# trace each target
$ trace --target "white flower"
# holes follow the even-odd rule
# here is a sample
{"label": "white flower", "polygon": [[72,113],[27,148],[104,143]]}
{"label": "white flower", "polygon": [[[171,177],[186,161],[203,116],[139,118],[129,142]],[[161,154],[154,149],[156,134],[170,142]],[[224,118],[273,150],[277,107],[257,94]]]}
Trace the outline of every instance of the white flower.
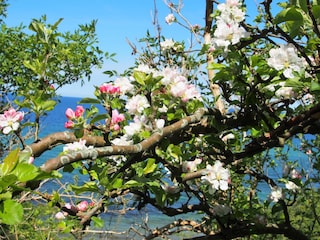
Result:
{"label": "white flower", "polygon": [[59,220],[65,219],[65,215],[61,212],[58,212],[55,214],[55,218]]}
{"label": "white flower", "polygon": [[142,95],[136,95],[129,99],[126,105],[125,106],[129,113],[134,115],[137,114],[141,114],[145,108],[151,107],[146,97]]}
{"label": "white flower", "polygon": [[216,30],[215,30],[213,39],[212,40],[213,46],[220,47],[227,47],[231,44],[233,45],[239,43],[241,38],[243,38],[247,36],[245,29],[239,26],[239,24],[235,22],[231,23],[229,23],[220,20],[216,22],[217,26]]}
{"label": "white flower", "polygon": [[155,121],[157,129],[163,129],[163,128],[165,124],[165,120],[163,119],[156,119]]}
{"label": "white flower", "polygon": [[209,193],[211,193],[211,194],[215,192],[215,190],[224,190],[224,191],[228,189],[228,185],[230,176],[230,173],[228,169],[222,167],[222,163],[220,161],[216,161],[213,167],[212,165],[208,164],[205,171],[204,172],[205,175],[201,177],[201,180],[207,184],[209,184]]}
{"label": "white flower", "polygon": [[154,69],[150,68],[148,65],[144,64],[139,64],[141,65],[137,65],[139,66],[133,70],[143,72],[145,73],[148,74],[154,73]]}
{"label": "white flower", "polygon": [[305,68],[305,66],[303,58],[298,57],[295,47],[291,44],[287,44],[289,45],[280,45],[280,47],[276,49],[271,49],[269,52],[270,58],[266,59],[269,66],[279,71],[283,69],[283,73],[286,78],[292,78],[294,77],[293,72],[299,72]]}
{"label": "white flower", "polygon": [[271,84],[265,87],[265,89],[270,90],[268,91],[274,92],[275,96],[278,98],[288,99],[292,99],[292,98],[296,97],[296,93],[294,91],[292,87],[289,87],[285,86],[285,82],[281,82],[276,84]]}
{"label": "white flower", "polygon": [[161,42],[160,41],[160,46],[162,50],[169,50],[174,48],[174,46],[175,42],[171,39],[165,39],[165,41]]}
{"label": "white flower", "polygon": [[233,22],[233,21],[238,23],[241,22],[245,19],[245,12],[242,11],[242,9],[238,8],[242,5],[237,1],[232,1],[234,2],[228,1],[226,2],[228,3],[223,3],[218,5],[217,8],[221,13],[218,19],[220,19],[228,23],[229,22]]}
{"label": "white flower", "polygon": [[63,152],[67,153],[71,153],[75,152],[80,151],[91,149],[94,147],[92,146],[87,147],[86,144],[86,140],[81,139],[77,142],[69,143],[64,146],[63,148]]}
{"label": "white flower", "polygon": [[175,16],[172,14],[168,14],[165,18],[165,22],[170,25],[176,20]]}
{"label": "white flower", "polygon": [[166,113],[168,110],[168,108],[164,105],[160,108],[158,108],[158,111],[162,113]]}
{"label": "white flower", "polygon": [[125,126],[124,129],[127,136],[131,138],[134,134],[139,133],[143,126],[143,123],[139,118],[135,117],[133,122],[130,122],[129,125]]}
{"label": "white flower", "polygon": [[197,158],[193,161],[184,161],[182,164],[182,171],[185,172],[193,172],[197,171],[197,165],[198,165],[203,161],[199,158]]}
{"label": "white flower", "polygon": [[279,200],[284,198],[284,194],[282,190],[282,188],[272,188],[272,190],[269,197],[273,202],[278,202]]}
{"label": "white flower", "polygon": [[300,187],[293,182],[292,181],[288,181],[285,185],[287,189],[293,192],[298,192],[296,191],[300,190]]}
{"label": "white flower", "polygon": [[132,92],[134,88],[134,87],[131,83],[131,82],[128,78],[124,77],[119,77],[121,78],[117,78],[114,82],[114,85],[119,87],[120,89],[121,94],[132,93]]}
{"label": "white flower", "polygon": [[133,143],[132,139],[131,141],[130,138],[126,135],[121,136],[120,138],[116,138],[110,141],[113,145],[122,146],[132,145]]}

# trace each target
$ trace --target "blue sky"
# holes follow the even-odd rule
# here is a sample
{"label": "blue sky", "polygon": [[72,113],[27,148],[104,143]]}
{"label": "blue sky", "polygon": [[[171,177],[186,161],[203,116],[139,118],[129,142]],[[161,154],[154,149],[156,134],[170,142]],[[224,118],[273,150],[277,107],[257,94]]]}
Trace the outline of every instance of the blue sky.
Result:
{"label": "blue sky", "polygon": [[[120,3],[116,0],[15,0],[9,0],[8,15],[5,21],[8,26],[16,26],[22,23],[27,26],[33,18],[39,19],[43,14],[47,16],[48,23],[53,23],[60,18],[65,18],[59,26],[60,31],[73,31],[80,24],[88,23],[92,20],[97,19],[98,21],[96,29],[99,41],[99,47],[104,51],[117,54],[116,58],[119,63],[114,63],[110,61],[105,62],[103,69],[94,70],[91,81],[82,86],[78,84],[69,85],[60,90],[58,93],[64,96],[73,96],[84,97],[93,96],[94,86],[98,86],[109,79],[101,73],[106,70],[116,70],[120,72],[133,64],[134,60],[131,54],[131,49],[127,43],[126,38],[135,43],[141,38],[145,36],[146,31],[149,30],[151,34],[155,32],[152,23],[152,17],[154,13],[154,0],[125,0]],[[156,0],[159,22],[162,27],[162,33],[168,38],[172,38],[175,40],[183,40],[188,41],[189,34],[182,28],[175,24],[168,26],[165,22],[164,18],[170,12],[162,0]],[[192,24],[204,25],[205,0],[184,0],[184,5],[182,12]],[[255,0],[250,0],[252,8],[256,5]],[[179,0],[171,0],[175,3]]]}

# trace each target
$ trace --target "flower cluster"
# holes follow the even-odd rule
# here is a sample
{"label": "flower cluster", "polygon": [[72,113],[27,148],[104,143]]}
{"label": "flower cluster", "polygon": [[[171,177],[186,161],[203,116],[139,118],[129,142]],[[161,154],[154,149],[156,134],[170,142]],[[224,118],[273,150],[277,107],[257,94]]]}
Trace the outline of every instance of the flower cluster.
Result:
{"label": "flower cluster", "polygon": [[190,84],[185,76],[175,69],[169,68],[165,68],[159,75],[163,76],[162,80],[161,81],[162,84],[167,87],[172,96],[181,98],[182,102],[187,102],[188,100],[195,99],[202,100],[200,93],[196,88],[194,84]]}
{"label": "flower cluster", "polygon": [[270,58],[266,59],[269,66],[279,71],[281,70],[283,71],[283,75],[287,78],[293,78],[294,76],[293,72],[300,72],[304,69],[306,65],[304,59],[297,56],[296,48],[291,44],[287,44],[289,45],[280,45],[280,47],[276,49],[271,49],[269,52]]}
{"label": "flower cluster", "polygon": [[212,167],[209,163],[206,167],[206,171],[205,169],[204,174],[201,178],[201,180],[205,183],[209,185],[209,193],[212,194],[217,190],[222,190],[224,191],[228,189],[228,185],[230,180],[230,173],[228,169],[223,167],[223,165],[220,161],[216,161],[214,165]]}
{"label": "flower cluster", "polygon": [[144,95],[136,95],[131,98],[130,98],[125,106],[129,113],[134,115],[136,114],[140,114],[144,111],[143,110],[151,106],[147,99]]}
{"label": "flower cluster", "polygon": [[94,205],[94,203],[92,201],[90,204],[86,201],[81,201],[75,206],[69,203],[66,203],[62,209],[65,209],[65,211],[60,211],[55,214],[55,218],[59,220],[66,219],[64,218],[70,214],[67,212],[71,212],[76,213],[80,211],[80,212],[84,212],[88,210],[89,207]]}
{"label": "flower cluster", "polygon": [[233,45],[239,43],[240,39],[246,37],[247,33],[244,28],[241,27],[239,23],[245,19],[245,14],[241,8],[241,3],[237,0],[227,0],[226,3],[218,4],[217,8],[220,14],[216,19],[216,27],[212,41],[213,48],[219,47],[223,47],[227,49],[229,45]]}
{"label": "flower cluster", "polygon": [[0,129],[3,133],[4,134],[8,134],[13,131],[17,131],[24,116],[24,112],[18,111],[17,112],[14,108],[10,108],[2,114],[0,114]]}
{"label": "flower cluster", "polygon": [[99,88],[99,93],[108,97],[113,96],[117,96],[132,92],[134,88],[133,84],[131,84],[131,79],[130,79],[126,77],[120,77],[116,79],[115,79],[113,83],[103,83]]}
{"label": "flower cluster", "polygon": [[120,128],[119,123],[124,121],[125,119],[125,118],[124,114],[121,114],[117,111],[119,110],[114,109],[113,111],[112,109],[111,124],[110,128],[116,131],[120,130]]}
{"label": "flower cluster", "polygon": [[160,46],[162,50],[167,50],[174,49],[175,43],[172,39],[165,39],[165,41],[160,42]]}
{"label": "flower cluster", "polygon": [[72,153],[79,151],[90,149],[91,149],[94,147],[92,146],[87,147],[86,144],[86,140],[81,139],[77,142],[69,143],[64,146],[63,148],[63,152],[67,154]]}
{"label": "flower cluster", "polygon": [[102,84],[99,88],[100,92],[102,93],[109,94],[120,94],[120,87],[116,86],[112,85],[114,84],[107,83]]}
{"label": "flower cluster", "polygon": [[65,128],[73,128],[77,122],[78,123],[81,122],[82,118],[83,115],[85,110],[83,106],[79,105],[78,104],[75,111],[70,108],[67,109],[65,113],[68,120],[65,124]]}

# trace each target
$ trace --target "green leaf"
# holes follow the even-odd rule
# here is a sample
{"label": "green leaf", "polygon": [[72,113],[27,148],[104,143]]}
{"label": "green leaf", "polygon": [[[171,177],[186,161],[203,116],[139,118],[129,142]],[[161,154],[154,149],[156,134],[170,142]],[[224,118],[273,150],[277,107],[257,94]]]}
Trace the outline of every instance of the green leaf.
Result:
{"label": "green leaf", "polygon": [[52,100],[47,100],[49,101],[45,101],[41,103],[41,109],[45,111],[49,111],[53,110],[56,104],[56,101]]}
{"label": "green leaf", "polygon": [[0,216],[1,222],[5,224],[12,225],[20,223],[23,219],[23,208],[21,204],[13,200],[9,199],[7,200],[5,200],[0,206]]}
{"label": "green leaf", "polygon": [[103,228],[104,226],[104,220],[99,217],[94,216],[90,219],[93,221],[95,227],[98,228]]}
{"label": "green leaf", "polygon": [[301,13],[294,7],[293,7],[282,10],[280,13],[279,12],[276,16],[274,20],[274,23],[277,24],[284,22],[294,21],[297,22],[303,22],[303,17]]}
{"label": "green leaf", "polygon": [[211,63],[208,67],[209,70],[220,70],[226,68],[226,65],[224,64],[215,63]]}
{"label": "green leaf", "polygon": [[18,162],[20,149],[18,148],[9,153],[4,160],[0,167],[1,173],[2,176],[7,174],[11,172],[14,169]]}
{"label": "green leaf", "polygon": [[126,182],[123,186],[123,188],[137,187],[142,185],[140,184],[142,183],[137,182],[139,181],[134,180],[130,180]]}
{"label": "green leaf", "polygon": [[77,194],[79,194],[85,192],[98,192],[100,191],[98,186],[97,186],[96,182],[92,181],[88,181],[90,182],[87,182],[83,185],[82,186],[70,185],[71,189]]}
{"label": "green leaf", "polygon": [[157,164],[155,164],[155,159],[153,158],[149,158],[147,162],[147,164],[145,168],[143,170],[144,175],[154,172],[157,167]]}
{"label": "green leaf", "polygon": [[145,86],[146,74],[146,73],[138,71],[135,71],[133,74],[134,79],[140,84],[144,86]]}
{"label": "green leaf", "polygon": [[11,185],[12,185],[18,181],[17,176],[16,176],[13,174],[8,174],[10,175],[6,175],[0,178],[0,187],[2,191],[6,189]]}
{"label": "green leaf", "polygon": [[312,8],[313,14],[316,19],[320,18],[320,5],[316,5],[318,6],[313,6]]}
{"label": "green leaf", "polygon": [[19,154],[19,162],[24,163],[28,163],[29,159],[30,159],[31,153],[27,151],[21,151]]}
{"label": "green leaf", "polygon": [[122,187],[123,181],[122,179],[118,178],[116,178],[112,183],[112,187],[117,189]]}
{"label": "green leaf", "polygon": [[84,98],[80,100],[79,103],[80,104],[99,104],[101,103],[100,100],[93,98]]}
{"label": "green leaf", "polygon": [[104,120],[108,118],[110,116],[107,114],[100,114],[96,116],[90,121],[90,125],[91,124]]}
{"label": "green leaf", "polygon": [[36,178],[38,174],[39,173],[38,168],[31,164],[25,163],[19,163],[16,167],[12,173],[17,176],[18,180],[22,182],[26,182],[32,180]]}
{"label": "green leaf", "polygon": [[317,82],[311,82],[310,89],[311,92],[315,92],[320,91],[320,84]]}
{"label": "green leaf", "polygon": [[13,198],[12,197],[12,192],[8,191],[7,192],[0,194],[0,200],[5,200]]}

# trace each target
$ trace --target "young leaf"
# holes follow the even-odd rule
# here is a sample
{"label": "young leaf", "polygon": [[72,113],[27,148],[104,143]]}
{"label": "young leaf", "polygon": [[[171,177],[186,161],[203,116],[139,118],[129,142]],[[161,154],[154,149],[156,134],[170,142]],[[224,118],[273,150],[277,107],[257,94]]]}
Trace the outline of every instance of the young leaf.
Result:
{"label": "young leaf", "polygon": [[3,176],[9,173],[14,169],[18,162],[20,149],[16,149],[10,152],[4,160],[0,167],[1,173],[2,177]]}
{"label": "young leaf", "polygon": [[5,224],[12,225],[20,223],[23,219],[23,208],[21,204],[13,200],[9,199],[7,200],[6,200],[1,204],[0,211],[0,216],[1,222]]}

